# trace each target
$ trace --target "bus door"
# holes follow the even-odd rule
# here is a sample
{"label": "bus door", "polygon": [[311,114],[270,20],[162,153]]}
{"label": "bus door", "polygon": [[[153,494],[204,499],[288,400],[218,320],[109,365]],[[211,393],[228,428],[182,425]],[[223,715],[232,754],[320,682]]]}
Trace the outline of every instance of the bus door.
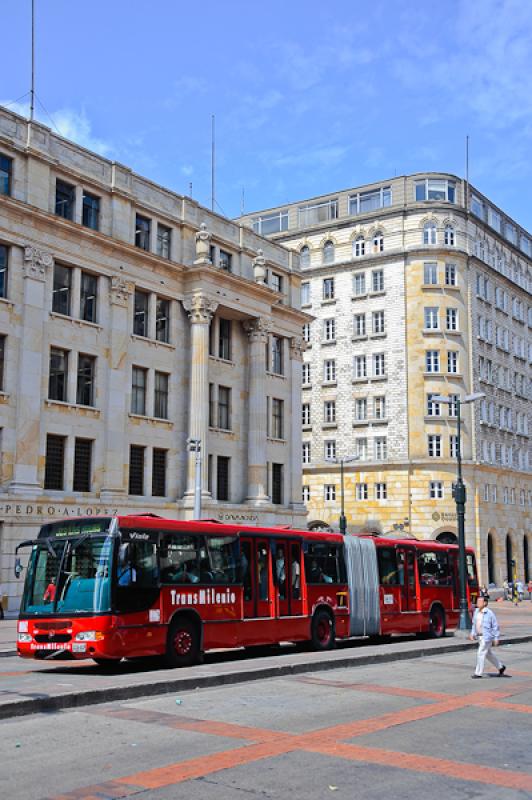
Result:
{"label": "bus door", "polygon": [[417,605],[416,573],[415,552],[414,548],[404,547],[397,547],[397,557],[399,581],[401,590],[401,612],[415,612],[418,610]]}
{"label": "bus door", "polygon": [[269,541],[265,539],[246,538],[241,537],[241,560],[244,597],[244,618],[273,617],[273,606],[270,585],[270,564],[271,558]]}
{"label": "bus door", "polygon": [[292,542],[285,540],[275,540],[274,581],[278,613],[278,617],[291,616],[298,616],[302,614],[301,586],[301,544],[297,542]]}

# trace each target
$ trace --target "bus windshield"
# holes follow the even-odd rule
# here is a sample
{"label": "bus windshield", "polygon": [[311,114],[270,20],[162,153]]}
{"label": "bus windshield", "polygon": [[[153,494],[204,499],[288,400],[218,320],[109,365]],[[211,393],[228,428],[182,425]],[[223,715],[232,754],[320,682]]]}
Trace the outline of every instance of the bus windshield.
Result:
{"label": "bus windshield", "polygon": [[83,533],[80,537],[54,540],[48,539],[34,546],[30,558],[21,608],[22,613],[46,615],[53,613],[67,613],[84,612],[93,613],[111,611],[111,572],[114,537],[110,535],[95,536]]}

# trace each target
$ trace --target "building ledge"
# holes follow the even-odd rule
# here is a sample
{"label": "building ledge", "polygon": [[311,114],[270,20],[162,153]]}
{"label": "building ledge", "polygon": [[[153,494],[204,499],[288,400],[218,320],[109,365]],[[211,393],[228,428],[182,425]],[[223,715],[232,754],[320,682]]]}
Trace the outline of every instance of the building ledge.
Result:
{"label": "building ledge", "polygon": [[61,409],[72,411],[83,411],[88,416],[100,417],[101,409],[95,407],[61,401],[48,398],[44,401],[47,407]]}

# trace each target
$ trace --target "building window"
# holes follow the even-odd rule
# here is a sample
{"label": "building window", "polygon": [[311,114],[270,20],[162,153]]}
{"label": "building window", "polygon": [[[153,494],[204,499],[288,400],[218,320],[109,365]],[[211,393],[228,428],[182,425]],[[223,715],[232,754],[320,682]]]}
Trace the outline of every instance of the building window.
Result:
{"label": "building window", "polygon": [[76,402],[79,405],[90,406],[94,406],[94,395],[95,367],[96,359],[92,356],[79,353],[78,358]]}
{"label": "building window", "polygon": [[154,447],[152,455],[152,496],[166,496],[166,484],[167,462],[167,450]]}
{"label": "building window", "polygon": [[335,285],[334,278],[327,278],[323,280],[323,300],[331,300],[335,298]]}
{"label": "building window", "polygon": [[429,495],[430,499],[443,499],[444,495],[443,482],[439,481],[431,481],[429,484]]}
{"label": "building window", "polygon": [[275,291],[281,293],[283,292],[283,276],[278,274],[274,272],[271,272],[270,277],[270,287]]}
{"label": "building window", "polygon": [[170,302],[166,299],[157,297],[156,304],[156,340],[167,343],[170,341]]}
{"label": "building window", "polygon": [[384,396],[376,396],[374,399],[374,418],[380,420],[386,419],[386,400]]}
{"label": "building window", "polygon": [[303,403],[302,406],[302,425],[307,426],[311,425],[311,407],[309,403]]}
{"label": "building window", "polygon": [[326,484],[324,487],[324,497],[325,501],[336,501],[336,485]]}
{"label": "building window", "polygon": [[154,378],[154,417],[161,419],[168,419],[168,406],[169,384],[169,375],[162,372],[156,371]]}
{"label": "building window", "polygon": [[363,313],[354,315],[353,319],[354,327],[354,335],[357,337],[361,337],[366,335],[366,315]]}
{"label": "building window", "polygon": [[80,318],[85,321],[89,322],[96,323],[97,319],[97,277],[89,273],[83,272],[81,274],[80,299]]}
{"label": "building window", "polygon": [[326,461],[331,461],[336,459],[336,440],[326,440],[324,443],[324,457]]}
{"label": "building window", "polygon": [[372,292],[384,292],[384,270],[374,270],[372,273]]}
{"label": "building window", "polygon": [[353,276],[353,289],[355,296],[366,295],[366,286],[365,273],[358,273]]}
{"label": "building window", "polygon": [[63,402],[67,402],[67,387],[68,365],[68,351],[56,348],[51,348],[50,355],[49,387],[48,394],[49,399]]}
{"label": "building window", "polygon": [[456,458],[458,454],[458,439],[457,435],[449,435],[449,453],[451,458]]}
{"label": "building window", "polygon": [[302,384],[308,386],[311,382],[311,363],[303,363],[302,368]]}
{"label": "building window", "polygon": [[72,270],[57,263],[54,267],[54,271],[52,297],[52,311],[66,316],[70,315],[71,299],[71,280]]}
{"label": "building window", "polygon": [[336,381],[336,361],[333,359],[329,359],[324,361],[324,382],[330,383]]}
{"label": "building window", "polygon": [[79,438],[75,438],[73,474],[73,491],[78,492],[91,492],[92,457],[92,448],[93,444],[91,440]]}
{"label": "building window", "polygon": [[216,495],[216,499],[220,501],[229,501],[230,497],[230,458],[223,456],[217,456],[217,474]]}
{"label": "building window", "polygon": [[432,222],[424,223],[423,232],[423,245],[437,245],[437,231],[436,224]]}
{"label": "building window", "polygon": [[373,334],[381,334],[385,332],[385,313],[382,309],[381,311],[374,311],[372,314],[372,324]]}
{"label": "building window", "polygon": [[453,308],[446,308],[446,327],[448,331],[458,331],[458,310]]}
{"label": "building window", "polygon": [[272,463],[272,492],[271,496],[273,504],[281,505],[283,502],[283,484],[284,482],[283,477],[284,469],[282,464]]}
{"label": "building window", "polygon": [[424,262],[424,285],[437,285],[438,281],[438,269],[437,262]]}
{"label": "building window", "polygon": [[446,201],[451,203],[455,203],[455,182],[443,179],[428,178],[415,182],[415,201]]}
{"label": "building window", "polygon": [[338,201],[334,199],[315,204],[311,204],[299,207],[299,228],[331,220],[337,219],[338,215]]}
{"label": "building window", "polygon": [[365,255],[365,240],[363,236],[358,236],[353,242],[352,248],[353,256],[358,258]]}
{"label": "building window", "polygon": [[428,456],[434,458],[441,457],[441,435],[428,435]]}
{"label": "building window", "polygon": [[441,416],[441,407],[440,403],[434,400],[433,398],[438,395],[434,393],[429,393],[427,396],[427,416],[433,417],[437,417]]}
{"label": "building window", "polygon": [[334,263],[335,256],[335,252],[334,243],[329,240],[324,243],[323,248],[323,264],[329,264]]}
{"label": "building window", "polygon": [[64,465],[65,443],[65,437],[48,434],[46,441],[45,472],[44,481],[44,489],[63,491],[64,486]]}
{"label": "building window", "polygon": [[128,490],[130,495],[144,495],[144,471],[145,449],[143,446],[131,445],[130,450],[129,475],[129,488]]}
{"label": "building window", "polygon": [[309,343],[310,341],[310,323],[305,323],[303,326],[303,339],[305,343]]}
{"label": "building window", "polygon": [[263,236],[264,236],[288,230],[288,210],[281,210],[283,211],[276,212],[266,215],[262,215],[253,219],[252,225],[255,232]]}
{"label": "building window", "polygon": [[310,283],[306,282],[301,285],[301,303],[303,306],[310,305],[311,300],[310,297]]}
{"label": "building window", "polygon": [[6,335],[0,335],[0,392],[4,392],[4,383],[5,361],[5,347]]}
{"label": "building window", "polygon": [[354,406],[355,414],[355,421],[365,421],[367,418],[367,398],[356,398],[355,401],[355,408]]}
{"label": "building window", "polygon": [[228,272],[232,272],[232,254],[221,249],[220,248],[219,253],[218,264],[219,268],[223,270]]}
{"label": "building window", "polygon": [[272,398],[272,437],[275,439],[284,439],[284,402],[282,399]]}
{"label": "building window", "polygon": [[231,320],[219,318],[219,328],[218,351],[218,358],[229,361],[231,360],[232,340],[232,324]]}
{"label": "building window", "polygon": [[324,340],[328,342],[336,341],[336,335],[335,318],[324,320]]}
{"label": "building window", "polygon": [[217,427],[223,430],[231,430],[231,391],[230,387],[218,386],[218,404]]}
{"label": "building window", "polygon": [[139,367],[133,366],[132,371],[132,386],[131,409],[131,413],[146,416],[146,395],[147,369]]}
{"label": "building window", "polygon": [[302,442],[302,464],[311,464],[311,442]]}
{"label": "building window", "polygon": [[357,438],[355,441],[356,455],[358,456],[358,460],[365,461],[368,459],[368,448],[367,437]]}
{"label": "building window", "polygon": [[384,238],[383,234],[379,231],[374,234],[372,245],[373,245],[373,254],[383,252],[384,248]]}
{"label": "building window", "polygon": [[150,251],[151,220],[138,214],[136,215],[135,232],[135,246],[146,251]]}
{"label": "building window", "polygon": [[271,337],[271,372],[277,375],[284,375],[283,354],[283,338],[275,335]]}
{"label": "building window", "polygon": [[301,248],[300,253],[300,265],[303,269],[310,266],[310,248],[306,245]]}
{"label": "building window", "polygon": [[71,221],[74,219],[75,197],[75,187],[61,180],[57,179],[56,184],[55,209],[55,214],[61,217]]}
{"label": "building window", "polygon": [[366,213],[377,210],[384,207],[389,207],[392,203],[392,192],[391,187],[387,186],[353,195],[349,197],[349,215],[356,215]]}
{"label": "building window", "polygon": [[437,307],[425,307],[424,312],[424,328],[427,330],[435,330],[439,329],[439,312]]}
{"label": "building window", "polygon": [[354,378],[367,378],[367,360],[365,355],[355,355],[354,358]]}
{"label": "building window", "polygon": [[455,233],[454,228],[450,225],[446,225],[444,232],[444,244],[447,246],[455,246]]}
{"label": "building window", "polygon": [[387,441],[386,437],[377,437],[374,442],[375,454],[375,460],[379,461],[383,461],[387,459]]}
{"label": "building window", "polygon": [[435,350],[427,350],[426,353],[426,358],[425,371],[428,373],[438,373],[440,370],[440,364],[439,351]]}
{"label": "building window", "polygon": [[12,159],[0,153],[0,195],[11,195],[12,187]]}
{"label": "building window", "polygon": [[450,286],[456,286],[457,282],[456,265],[447,263],[445,265],[445,285]]}
{"label": "building window", "polygon": [[7,298],[8,258],[8,252],[6,247],[0,244],[0,298]]}
{"label": "building window", "polygon": [[373,375],[376,377],[381,377],[385,376],[386,372],[385,361],[385,353],[378,353],[373,355]]}
{"label": "building window", "polygon": [[328,424],[332,424],[336,423],[336,403],[333,399],[332,401],[324,401],[324,421]]}
{"label": "building window", "polygon": [[147,337],[149,329],[149,293],[139,290],[135,290],[134,297],[134,316],[133,333],[138,336]]}
{"label": "building window", "polygon": [[356,483],[356,501],[363,501],[368,499],[368,488],[367,483]]}
{"label": "building window", "polygon": [[375,485],[375,500],[387,500],[387,484],[382,482],[377,482]]}
{"label": "building window", "polygon": [[307,504],[310,500],[310,486],[308,485],[303,485],[302,488],[302,502]]}
{"label": "building window", "polygon": [[100,202],[100,198],[84,191],[82,198],[82,224],[90,229],[98,231],[99,227]]}
{"label": "building window", "polygon": [[458,373],[458,351],[448,351],[447,356],[447,372],[455,374]]}

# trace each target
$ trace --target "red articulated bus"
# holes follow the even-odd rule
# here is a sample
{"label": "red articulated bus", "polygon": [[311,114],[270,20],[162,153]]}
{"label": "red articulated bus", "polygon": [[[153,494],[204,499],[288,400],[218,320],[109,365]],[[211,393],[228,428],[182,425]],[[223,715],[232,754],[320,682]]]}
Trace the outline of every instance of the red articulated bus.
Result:
{"label": "red articulated bus", "polygon": [[[27,658],[91,658],[101,665],[115,665],[120,659],[161,655],[171,667],[195,664],[206,650],[309,641],[317,651],[332,648],[336,639],[406,633],[441,635],[459,620],[457,546],[414,540],[394,540],[371,536],[342,536],[336,533],[227,525],[208,520],[191,522],[172,520],[148,514],[64,520],[43,525],[36,540],[23,542],[16,549],[32,546],[18,624],[18,654]],[[470,597],[474,601],[478,589],[473,551],[467,551]],[[20,576],[20,560],[14,570]]]}

